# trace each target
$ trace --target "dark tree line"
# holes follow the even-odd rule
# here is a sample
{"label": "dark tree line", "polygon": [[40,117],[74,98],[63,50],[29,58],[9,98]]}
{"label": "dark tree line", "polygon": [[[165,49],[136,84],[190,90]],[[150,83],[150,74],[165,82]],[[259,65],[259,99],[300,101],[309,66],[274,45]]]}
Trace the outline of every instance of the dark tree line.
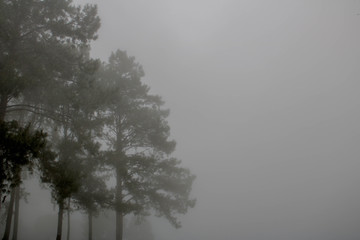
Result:
{"label": "dark tree line", "polygon": [[[175,150],[175,142],[169,138],[170,130],[166,118],[170,112],[162,107],[164,103],[160,96],[149,94],[149,87],[140,81],[144,74],[142,67],[124,51],[117,50],[111,54],[108,63],[90,58],[90,43],[97,38],[96,33],[100,26],[96,5],[75,6],[71,0],[0,0],[0,171],[1,204],[8,199],[7,218],[3,240],[9,239],[14,207],[16,209],[12,239],[16,240],[17,232],[19,193],[22,169],[36,170],[42,182],[48,186],[58,207],[57,240],[61,239],[63,216],[73,206],[89,215],[89,239],[92,239],[92,219],[103,209],[114,209],[116,213],[116,240],[123,239],[123,217],[130,213],[144,216],[154,211],[157,215],[166,217],[174,227],[181,227],[175,215],[184,213],[196,203],[189,195],[194,177],[189,170],[180,166],[181,162],[169,155]],[[109,188],[107,182],[112,173],[117,184],[114,189]],[[70,231],[68,224],[68,239]]]}

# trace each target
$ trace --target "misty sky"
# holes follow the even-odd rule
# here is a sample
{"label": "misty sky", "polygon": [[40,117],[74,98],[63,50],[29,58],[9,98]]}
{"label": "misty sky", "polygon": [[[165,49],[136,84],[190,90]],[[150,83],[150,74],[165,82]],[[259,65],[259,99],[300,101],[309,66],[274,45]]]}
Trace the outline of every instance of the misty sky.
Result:
{"label": "misty sky", "polygon": [[144,82],[151,87],[151,92],[162,96],[171,112],[169,119],[173,137],[178,143],[175,155],[183,160],[183,165],[190,168],[197,176],[192,195],[198,199],[197,206],[183,218],[183,228],[175,231],[164,219],[154,224],[154,234],[158,240],[216,240],[220,239],[239,240],[360,240],[360,94],[360,0],[337,1],[283,0],[108,0],[79,0],[75,3],[97,3],[102,23],[98,39],[93,45],[92,56],[106,60],[112,51],[118,49],[125,50],[143,66],[145,71]]}

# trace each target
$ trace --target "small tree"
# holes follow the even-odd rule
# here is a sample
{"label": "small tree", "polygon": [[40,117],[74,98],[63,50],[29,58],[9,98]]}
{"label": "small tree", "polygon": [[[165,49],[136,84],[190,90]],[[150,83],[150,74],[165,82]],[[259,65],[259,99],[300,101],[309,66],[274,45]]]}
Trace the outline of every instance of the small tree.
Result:
{"label": "small tree", "polygon": [[58,147],[59,149],[58,153],[59,155],[56,161],[44,161],[42,165],[42,181],[48,184],[52,191],[52,196],[58,204],[59,208],[58,215],[57,240],[61,240],[63,214],[65,207],[65,199],[72,197],[70,196],[79,190],[81,183],[81,179],[84,178],[82,170],[83,165],[79,155],[81,155],[81,149],[76,141],[69,139],[65,138],[60,142]]}
{"label": "small tree", "polygon": [[92,176],[97,165],[94,159],[98,158],[99,152],[100,144],[96,142],[94,136],[100,132],[101,128],[101,120],[97,115],[96,111],[100,103],[95,97],[97,91],[93,76],[93,74],[98,65],[98,61],[90,59],[87,52],[83,54],[84,58],[83,65],[72,73],[74,74],[67,83],[49,91],[52,95],[46,105],[58,111],[61,121],[52,121],[50,125],[52,129],[52,140],[56,145],[58,157],[54,162],[44,164],[42,169],[43,181],[49,184],[52,190],[53,197],[57,202],[59,207],[58,228],[57,239],[61,239],[62,220],[64,208],[64,201],[75,196],[80,196],[79,192],[86,193],[86,181],[93,180]]}
{"label": "small tree", "polygon": [[[54,156],[46,144],[46,134],[41,131],[32,131],[29,125],[22,127],[15,121],[7,122],[0,121],[0,182],[1,192],[5,194],[9,192],[14,188],[18,189],[21,182],[21,168],[26,165],[31,171],[37,159],[52,159]],[[3,235],[3,240],[7,240],[9,238],[14,202],[16,196],[14,191],[12,191],[9,206],[4,236]]]}
{"label": "small tree", "polygon": [[8,192],[14,187],[19,185],[21,181],[20,174],[22,166],[26,166],[32,169],[36,159],[47,157],[52,157],[51,153],[46,143],[46,134],[42,131],[33,131],[30,124],[22,128],[15,120],[10,122],[0,122],[0,182],[1,192],[4,193]]}

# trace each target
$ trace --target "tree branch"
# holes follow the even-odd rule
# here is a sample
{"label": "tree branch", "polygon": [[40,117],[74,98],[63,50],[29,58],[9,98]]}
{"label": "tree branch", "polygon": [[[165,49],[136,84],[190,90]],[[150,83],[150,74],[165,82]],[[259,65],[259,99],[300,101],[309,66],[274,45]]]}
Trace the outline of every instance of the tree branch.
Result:
{"label": "tree branch", "polygon": [[[8,113],[18,111],[25,111],[29,112],[46,117],[55,121],[62,122],[68,122],[71,118],[69,115],[63,114],[58,113],[47,109],[35,106],[24,104],[14,104],[16,105],[12,105],[8,106],[6,112]],[[65,116],[65,120],[64,120],[60,118],[64,118]],[[55,116],[57,115],[58,117]]]}

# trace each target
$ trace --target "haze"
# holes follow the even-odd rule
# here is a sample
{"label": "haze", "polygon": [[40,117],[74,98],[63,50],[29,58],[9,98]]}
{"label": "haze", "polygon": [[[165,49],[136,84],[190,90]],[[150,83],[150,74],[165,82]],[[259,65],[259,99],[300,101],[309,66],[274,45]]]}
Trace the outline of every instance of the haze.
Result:
{"label": "haze", "polygon": [[151,87],[151,92],[162,96],[171,112],[168,120],[171,127],[171,136],[177,143],[175,154],[197,176],[191,195],[197,198],[197,205],[181,218],[183,227],[175,230],[165,220],[151,219],[155,240],[217,240],[221,239],[240,240],[360,240],[360,193],[359,189],[360,123],[360,66],[360,2],[355,0],[339,1],[295,1],[275,0],[271,1],[249,0],[236,1],[228,0],[157,0],[153,1],[137,0],[79,0],[74,3],[97,3],[102,25],[98,39],[92,46],[92,56],[106,60],[112,51],[118,49],[125,50],[143,66],[145,73],[144,82]]}

